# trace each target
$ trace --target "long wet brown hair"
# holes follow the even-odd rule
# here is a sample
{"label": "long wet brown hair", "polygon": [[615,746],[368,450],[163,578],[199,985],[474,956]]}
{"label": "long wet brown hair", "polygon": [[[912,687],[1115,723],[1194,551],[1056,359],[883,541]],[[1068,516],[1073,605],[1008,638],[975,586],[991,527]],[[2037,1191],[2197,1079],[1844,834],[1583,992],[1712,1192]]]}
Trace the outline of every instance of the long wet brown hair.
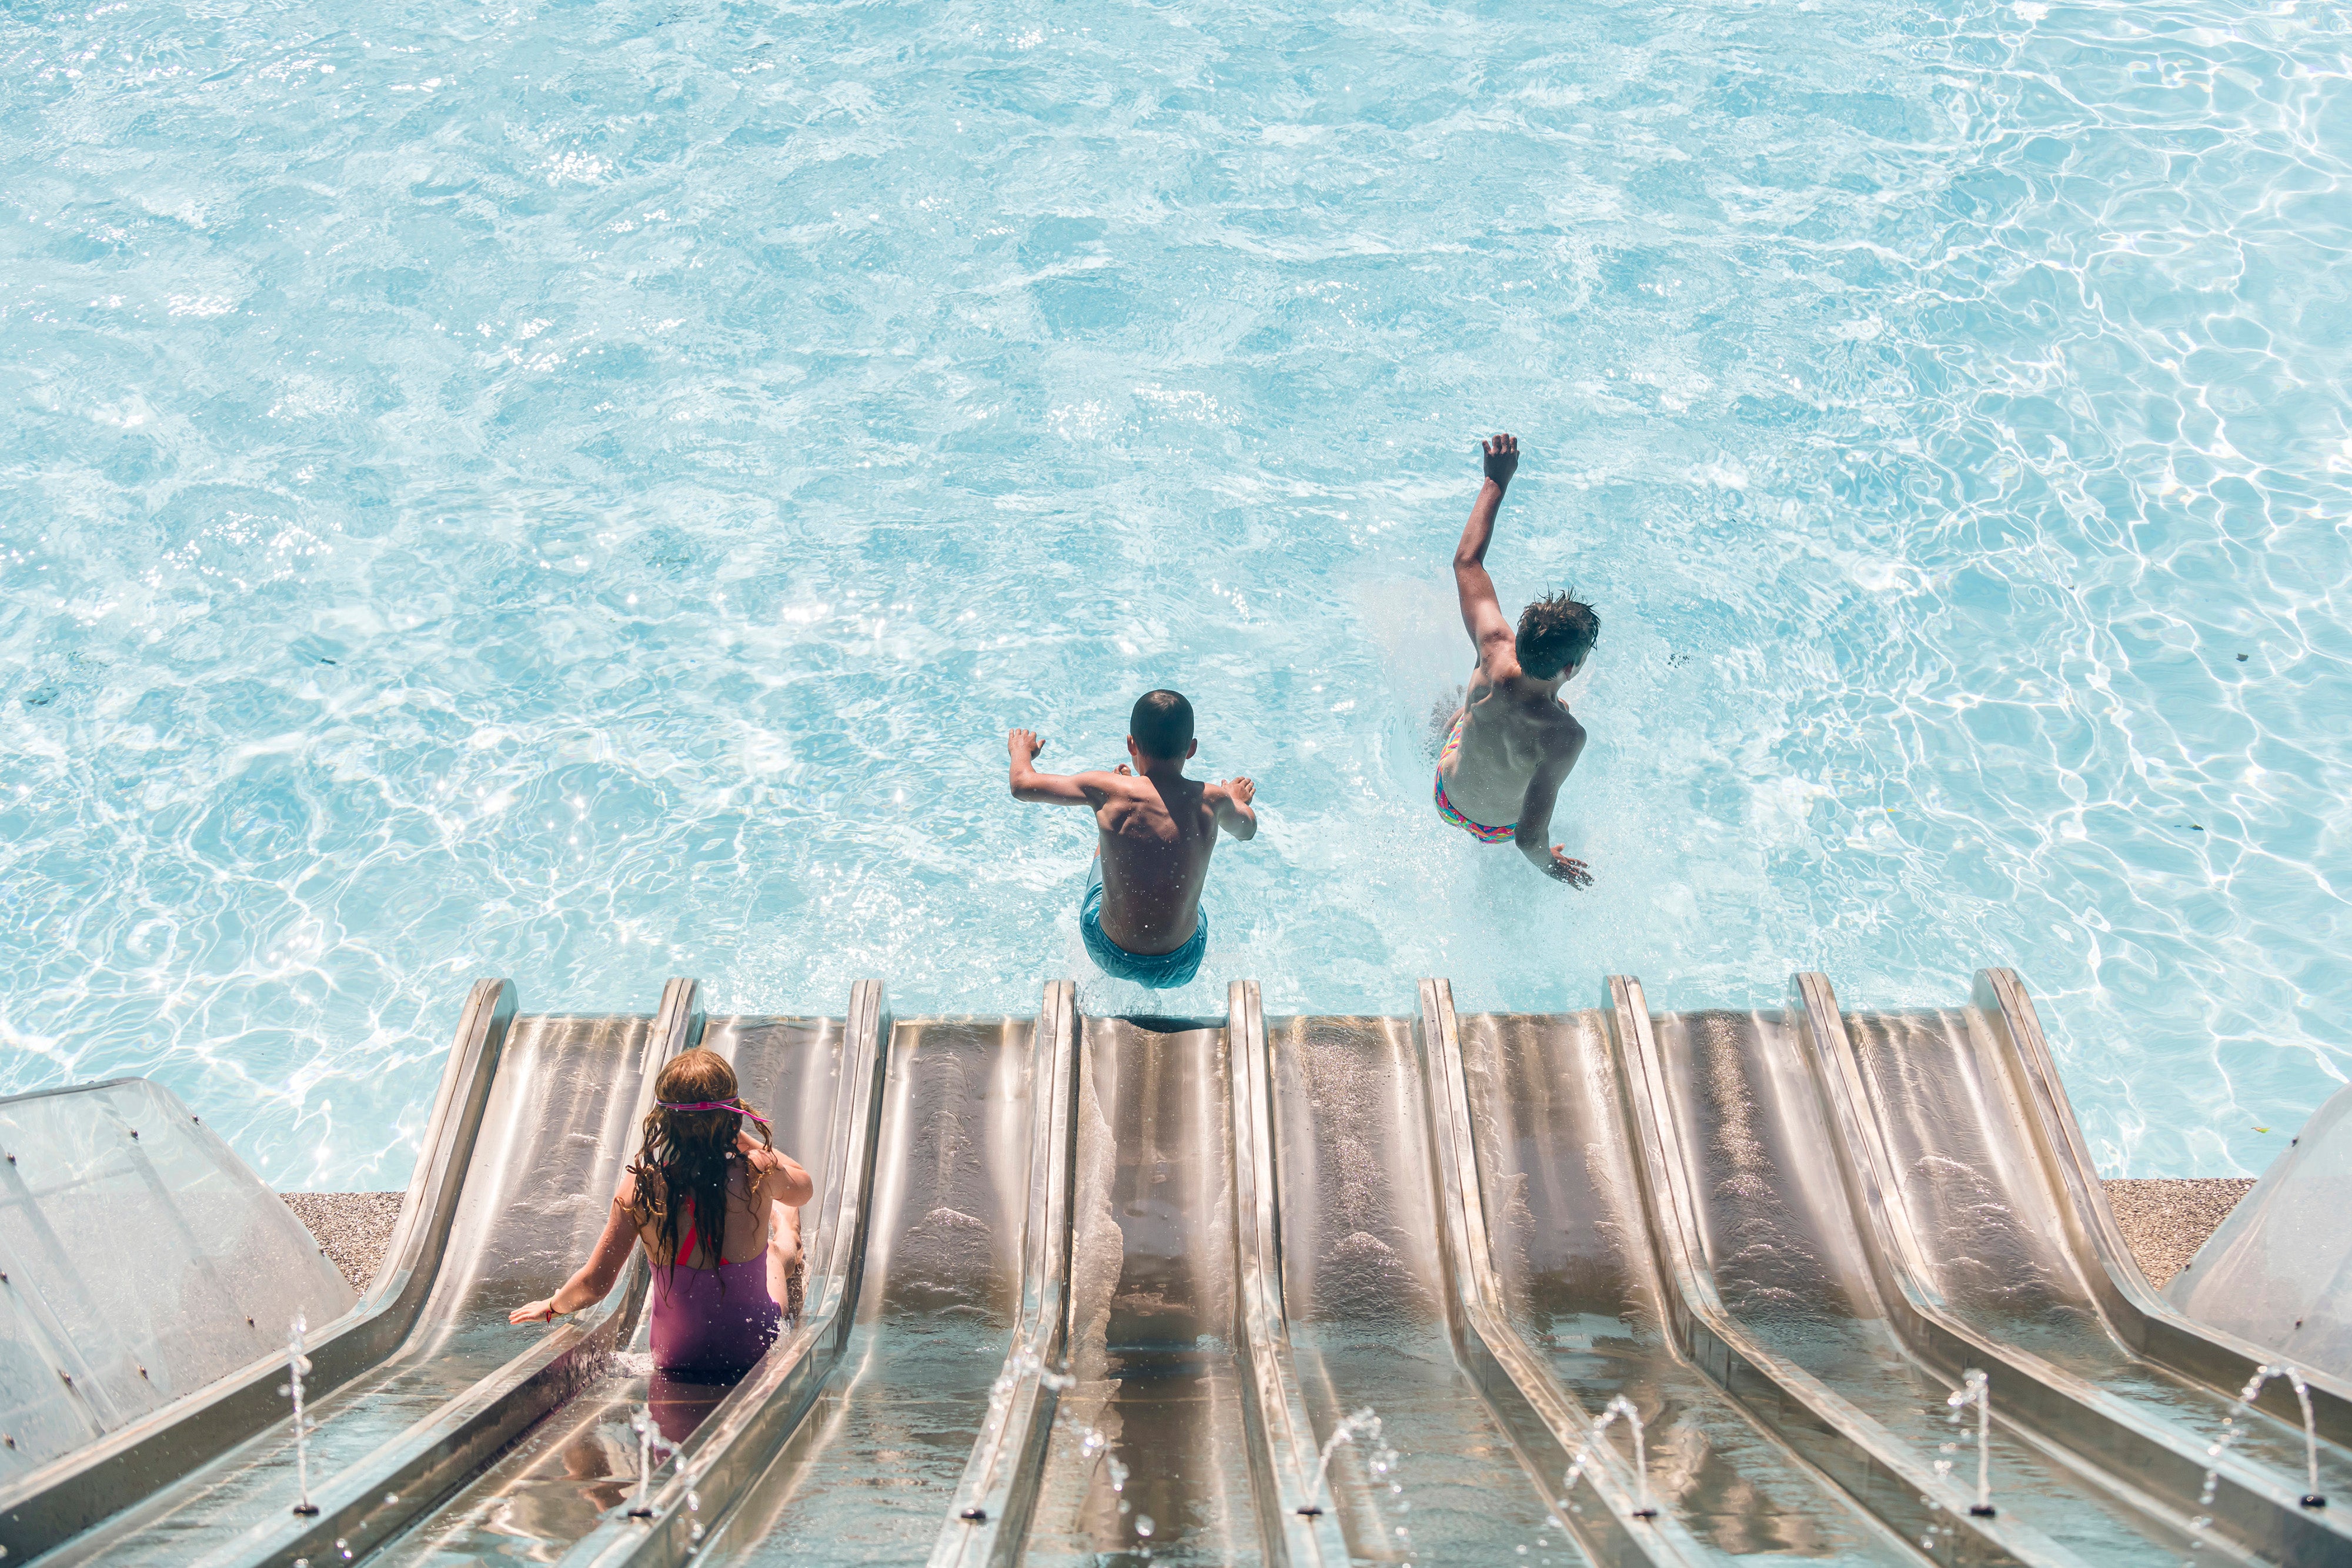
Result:
{"label": "long wet brown hair", "polygon": [[[645,1118],[639,1161],[629,1168],[636,1179],[635,1218],[641,1228],[652,1228],[674,1267],[689,1261],[681,1244],[688,1224],[717,1262],[722,1262],[730,1171],[742,1162],[735,1144],[749,1108],[740,1098],[735,1074],[724,1057],[696,1048],[673,1058],[656,1077],[656,1101],[675,1103],[726,1103],[736,1108],[685,1112],[655,1107]],[[766,1126],[753,1120],[761,1145],[773,1147]]]}

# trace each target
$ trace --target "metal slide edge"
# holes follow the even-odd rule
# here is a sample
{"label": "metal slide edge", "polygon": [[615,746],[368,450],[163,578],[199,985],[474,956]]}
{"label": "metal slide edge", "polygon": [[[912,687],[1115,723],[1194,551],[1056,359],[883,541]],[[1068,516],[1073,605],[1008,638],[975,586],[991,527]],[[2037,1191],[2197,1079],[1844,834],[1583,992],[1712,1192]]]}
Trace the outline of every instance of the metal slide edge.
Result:
{"label": "metal slide edge", "polygon": [[1021,1558],[1055,1416],[1068,1339],[1078,1075],[1082,1033],[1074,982],[1060,979],[1046,986],[1033,1042],[1029,1188],[1023,1229],[1024,1280],[1021,1312],[986,1415],[928,1560],[930,1568],[1007,1568]]}
{"label": "metal slide edge", "polygon": [[1512,1443],[1531,1482],[1591,1561],[1607,1568],[1635,1564],[1696,1564],[1716,1560],[1669,1511],[1643,1512],[1631,1465],[1606,1441],[1595,1445],[1584,1469],[1603,1506],[1597,1513],[1574,1502],[1550,1476],[1564,1477],[1592,1431],[1592,1418],[1538,1363],[1511,1325],[1494,1264],[1470,1124],[1466,1082],[1450,983],[1441,977],[1421,981],[1417,1040],[1425,1082],[1424,1108],[1433,1172],[1448,1324],[1459,1363]]}
{"label": "metal slide edge", "polygon": [[864,980],[853,987],[840,1043],[841,1081],[826,1133],[828,1184],[819,1199],[814,1254],[823,1260],[809,1283],[803,1322],[728,1395],[667,1464],[670,1473],[653,1493],[650,1517],[631,1517],[626,1504],[619,1505],[559,1560],[563,1568],[672,1568],[694,1556],[800,1427],[839,1364],[853,1325],[866,1247],[891,1028],[879,980]]}
{"label": "metal slide edge", "polygon": [[1243,1400],[1252,1475],[1270,1568],[1347,1568],[1351,1560],[1335,1511],[1324,1510],[1315,1493],[1315,1439],[1293,1363],[1284,1298],[1279,1239],[1278,1176],[1271,1117],[1273,1078],[1259,985],[1237,979],[1229,985],[1228,1073],[1234,1179],[1236,1344],[1244,1366]]}
{"label": "metal slide edge", "polygon": [[[2021,1078],[2028,1086],[2028,1127],[2059,1204],[2066,1243],[2120,1337],[2154,1361],[2225,1393],[2235,1393],[2276,1353],[2183,1314],[2150,1287],[2118,1229],[2029,995],[2014,969],[1979,969],[1975,977],[1971,1004],[1983,1013]],[[2308,1385],[2318,1433],[2336,1445],[2352,1447],[2352,1382],[2320,1371],[2298,1368]],[[2275,1380],[2263,1391],[2258,1406],[2300,1427],[2301,1412],[2290,1390]]]}
{"label": "metal slide edge", "polygon": [[2185,1432],[2163,1430],[2130,1404],[2025,1350],[2000,1344],[1942,1312],[1927,1279],[1926,1240],[1914,1222],[1833,988],[1826,976],[1807,971],[1793,977],[1791,1009],[1810,1047],[1807,1056],[1838,1136],[1837,1166],[1868,1260],[1897,1333],[1918,1357],[1951,1378],[1979,1368],[1992,1377],[1994,1419],[2027,1448],[2072,1455],[2076,1468],[2128,1506],[2177,1531],[2194,1515],[2210,1516],[2240,1550],[2289,1564],[2334,1561],[2352,1549],[2342,1524],[2305,1511],[2296,1504],[2302,1489],[2233,1454],[2217,1472],[2214,1496],[2201,1497],[2210,1461],[2203,1446]]}
{"label": "metal slide edge", "polygon": [[[516,987],[503,978],[478,980],[469,988],[424,1134],[415,1167],[378,1276],[352,1309],[313,1332],[311,1386],[323,1395],[381,1362],[404,1341],[429,1297],[442,1261],[476,1139],[517,1007]],[[24,1561],[60,1545],[163,1489],[281,1419],[287,1407],[275,1390],[286,1372],[282,1355],[254,1362],[34,1472],[0,1493],[0,1542],[13,1560]]]}
{"label": "metal slide edge", "polygon": [[1691,1362],[1857,1502],[1915,1544],[1935,1530],[1950,1532],[1937,1549],[1937,1561],[1970,1564],[2074,1563],[2074,1554],[2011,1517],[1971,1518],[1971,1496],[1951,1479],[1937,1476],[1874,1420],[1812,1375],[1757,1344],[1725,1310],[1706,1258],[1692,1184],[1696,1178],[1675,1112],[1642,987],[1632,976],[1609,977],[1611,1039],[1631,1102],[1637,1148],[1636,1166],[1668,1276],[1682,1301],[1673,1319]]}
{"label": "metal slide edge", "polygon": [[[624,1344],[648,1292],[649,1270],[640,1251],[633,1254],[606,1308],[591,1322],[569,1321],[358,1462],[326,1479],[310,1495],[318,1514],[264,1521],[196,1561],[195,1568],[236,1568],[292,1563],[298,1558],[336,1563],[360,1558],[394,1538],[593,1378],[599,1359]],[[698,981],[669,979],[641,1052],[638,1090],[626,1125],[634,1132],[651,1107],[659,1070],[671,1057],[698,1042],[704,1025]]]}

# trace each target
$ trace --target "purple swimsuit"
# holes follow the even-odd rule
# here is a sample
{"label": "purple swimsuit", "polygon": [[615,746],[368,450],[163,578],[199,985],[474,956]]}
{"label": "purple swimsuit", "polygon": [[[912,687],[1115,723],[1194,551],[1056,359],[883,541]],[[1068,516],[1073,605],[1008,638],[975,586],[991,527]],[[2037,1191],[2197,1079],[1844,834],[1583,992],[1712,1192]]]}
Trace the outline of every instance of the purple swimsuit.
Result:
{"label": "purple swimsuit", "polygon": [[[656,1366],[663,1372],[737,1377],[759,1362],[777,1336],[782,1312],[768,1292],[765,1249],[752,1259],[728,1263],[720,1251],[717,1269],[698,1269],[685,1263],[654,1267],[650,1338]],[[696,1232],[689,1219],[678,1253],[680,1259],[692,1257],[696,1247]]]}

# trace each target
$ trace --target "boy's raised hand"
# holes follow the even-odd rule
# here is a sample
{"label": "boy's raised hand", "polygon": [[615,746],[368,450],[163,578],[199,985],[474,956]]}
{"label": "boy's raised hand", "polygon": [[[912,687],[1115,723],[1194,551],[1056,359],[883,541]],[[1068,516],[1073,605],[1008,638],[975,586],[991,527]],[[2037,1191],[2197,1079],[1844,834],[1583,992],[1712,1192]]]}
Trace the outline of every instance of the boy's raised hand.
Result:
{"label": "boy's raised hand", "polygon": [[1024,728],[1014,728],[1009,733],[1008,743],[1010,754],[1015,762],[1028,762],[1043,751],[1044,740],[1033,731]]}
{"label": "boy's raised hand", "polygon": [[1507,486],[1514,476],[1518,462],[1519,451],[1516,436],[1508,434],[1499,434],[1482,444],[1484,476],[1499,486]]}

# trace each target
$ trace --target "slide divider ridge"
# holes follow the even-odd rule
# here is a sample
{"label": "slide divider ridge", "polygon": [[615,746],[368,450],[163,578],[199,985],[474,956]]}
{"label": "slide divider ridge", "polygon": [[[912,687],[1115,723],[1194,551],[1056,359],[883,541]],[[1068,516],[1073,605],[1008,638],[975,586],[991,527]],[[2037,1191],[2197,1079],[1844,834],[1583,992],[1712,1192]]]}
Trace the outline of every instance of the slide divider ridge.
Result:
{"label": "slide divider ridge", "polygon": [[1068,1344],[1078,1076],[1083,1030],[1072,981],[1048,983],[1033,1041],[1029,1187],[1023,1230],[1024,1278],[1020,1317],[988,1411],[928,1561],[930,1568],[1006,1568],[1021,1560],[1056,1412]]}

